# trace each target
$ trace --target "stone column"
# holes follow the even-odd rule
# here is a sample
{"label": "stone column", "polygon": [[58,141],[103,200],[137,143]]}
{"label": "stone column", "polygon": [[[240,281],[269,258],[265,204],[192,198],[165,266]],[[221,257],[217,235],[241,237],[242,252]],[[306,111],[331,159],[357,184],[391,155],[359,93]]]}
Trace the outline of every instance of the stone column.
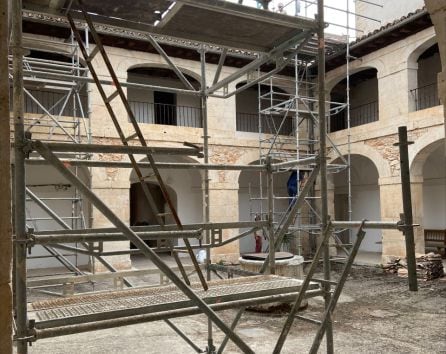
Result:
{"label": "stone column", "polygon": [[409,67],[407,62],[396,63],[390,61],[385,63],[385,70],[378,72],[378,90],[379,112],[379,120],[391,120],[395,117],[409,113],[410,102],[408,92],[405,90],[401,90],[401,88],[411,88],[413,85],[413,79],[416,83],[416,68]]}
{"label": "stone column", "polygon": [[411,176],[411,188],[412,200],[413,216],[413,220],[414,224],[419,224],[420,226],[414,228],[415,250],[416,253],[425,253],[424,231],[423,224],[423,212],[424,208],[423,203],[423,177],[419,176]]}
{"label": "stone column", "polygon": [[2,156],[0,163],[0,273],[0,346],[1,352],[7,354],[12,352],[12,304],[11,281],[12,248],[11,201],[10,150],[10,128],[8,65],[8,0],[0,0],[0,105],[0,156]]}
{"label": "stone column", "polygon": [[[399,175],[398,177],[385,177],[379,179],[381,219],[383,221],[395,221],[400,219],[400,215],[403,211],[402,198],[402,189]],[[405,242],[403,234],[398,230],[383,230],[382,235],[382,262],[385,263],[393,256],[400,257],[405,257]],[[420,223],[422,219],[422,178],[412,178],[411,185],[413,212],[413,218],[415,223]],[[420,228],[415,228],[415,247],[416,253],[424,253],[424,243],[423,230]]]}
{"label": "stone column", "polygon": [[[239,220],[239,208],[237,174],[233,171],[211,171],[210,176],[211,180],[210,185],[209,197],[210,201],[210,222],[235,222]],[[235,241],[227,245],[212,249],[211,252],[211,256],[212,262],[217,262],[221,260],[236,263],[240,255],[239,246],[239,241]],[[238,229],[232,229],[228,230],[223,230],[223,240],[230,238],[238,233]]]}
{"label": "stone column", "polygon": [[[334,206],[335,187],[332,179],[329,174],[327,181],[327,192],[328,214],[331,221],[335,220],[335,204]],[[330,252],[330,256],[333,257],[337,255],[337,249],[335,245],[335,238],[331,237],[329,242],[330,246],[329,250]],[[315,197],[322,198],[321,194],[320,185],[320,179],[321,178],[317,177],[315,188]],[[320,216],[321,210],[321,200],[316,198],[316,204],[315,202],[316,210]],[[321,237],[317,237],[317,245],[319,245]],[[320,220],[316,220],[316,223],[320,223]]]}
{"label": "stone column", "polygon": [[[129,224],[129,193],[130,183],[125,173],[125,169],[105,168],[92,168],[92,191],[123,221]],[[115,268],[121,270],[131,268],[131,261],[129,255],[122,255],[118,256],[104,257]],[[92,205],[92,227],[96,228],[113,227],[113,225]],[[103,250],[108,251],[129,249],[130,245],[129,241],[121,241],[117,242],[107,242],[103,243]],[[99,261],[95,260],[95,271],[106,271],[104,267]]]}

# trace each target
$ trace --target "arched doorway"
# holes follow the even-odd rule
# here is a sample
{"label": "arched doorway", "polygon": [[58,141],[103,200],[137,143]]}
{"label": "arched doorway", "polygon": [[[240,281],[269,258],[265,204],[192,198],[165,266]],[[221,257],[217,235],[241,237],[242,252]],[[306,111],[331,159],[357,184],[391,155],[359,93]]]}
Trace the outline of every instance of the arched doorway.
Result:
{"label": "arched doorway", "polygon": [[[425,234],[432,232],[436,234],[444,234],[446,227],[446,159],[444,147],[444,141],[439,141],[427,147],[430,151],[426,157],[422,170],[423,184],[423,212],[422,225]],[[436,250],[437,246],[441,245],[441,241],[437,243],[427,240],[425,245],[426,251]]]}
{"label": "arched doorway", "polygon": [[410,90],[410,95],[412,107],[416,111],[439,105],[440,105],[440,102],[438,94],[437,79],[438,73],[442,71],[438,44],[436,43],[427,48],[423,53],[421,53],[417,60],[417,83],[416,88]]}
{"label": "arched doorway", "polygon": [[[360,220],[364,219],[373,220],[380,220],[380,197],[378,181],[379,176],[377,168],[370,159],[361,155],[353,154],[351,158],[351,216],[352,220]],[[335,220],[349,220],[349,209],[348,204],[349,198],[348,191],[348,171],[344,170],[333,175]],[[361,245],[360,250],[367,252],[382,252],[382,234],[380,230],[368,230],[366,236]],[[348,239],[348,234],[344,233],[339,236],[344,244]]]}
{"label": "arched doorway", "polygon": [[[373,122],[379,120],[378,87],[377,70],[373,68],[362,70],[351,75],[349,80],[350,92],[350,126],[353,127]],[[346,109],[330,117],[330,132],[334,132],[348,128],[347,115]],[[346,88],[347,81],[344,79],[334,86],[331,92],[331,96],[330,101],[338,103],[347,103]]]}
{"label": "arched doorway", "polygon": [[[266,173],[247,170],[243,170],[239,176],[239,186],[238,197],[239,217],[241,221],[254,221],[256,214],[260,216],[262,220],[266,220],[268,212],[268,206],[266,186]],[[289,204],[289,200],[287,192],[287,184],[289,173],[273,174],[274,206],[274,220],[276,223],[287,209]],[[255,251],[255,238],[250,236],[240,239],[239,244],[241,254]],[[269,247],[267,239],[263,239],[263,251]],[[259,163],[259,161],[255,161],[249,164],[254,165]],[[240,231],[246,231],[244,229]]]}
{"label": "arched doorway", "polygon": [[[271,110],[267,113],[262,111],[268,108],[286,102],[292,98],[292,95],[288,93],[284,89],[277,86],[262,84],[260,87],[260,95],[259,92],[259,85],[254,85],[242,91],[236,95],[236,131],[259,133],[259,129],[264,133],[268,134],[291,135],[293,132],[293,122],[291,113],[285,119],[283,123],[281,122],[284,119],[282,110]],[[263,112],[261,115],[261,130],[259,126],[259,109]],[[239,88],[247,83],[242,81],[235,86]]]}
{"label": "arched doorway", "polygon": [[[201,174],[197,170],[185,169],[164,169],[160,166],[159,170],[172,202],[177,212],[182,224],[199,223],[203,222],[203,207],[201,181]],[[143,194],[142,188],[133,170],[130,176],[130,219],[131,225],[158,225],[156,217],[149,206]],[[164,201],[160,188],[150,168],[142,168],[141,170],[154,200],[163,219],[166,224],[175,224],[174,220],[167,205]],[[197,162],[192,159],[187,157],[166,155],[155,155],[155,162],[172,163],[184,163]],[[151,242],[149,246],[156,246]],[[196,240],[191,240],[192,245]]]}
{"label": "arched doorway", "polygon": [[[156,124],[193,127],[202,127],[200,104],[200,99],[197,95],[192,95],[131,87],[128,87],[127,92],[128,100],[136,119],[140,123]],[[142,84],[152,85],[161,87],[186,89],[184,85],[177,76],[173,70],[162,67],[156,67],[145,66],[133,68],[128,70],[128,82]],[[191,84],[197,89],[201,86],[198,81],[190,75],[184,74]]]}

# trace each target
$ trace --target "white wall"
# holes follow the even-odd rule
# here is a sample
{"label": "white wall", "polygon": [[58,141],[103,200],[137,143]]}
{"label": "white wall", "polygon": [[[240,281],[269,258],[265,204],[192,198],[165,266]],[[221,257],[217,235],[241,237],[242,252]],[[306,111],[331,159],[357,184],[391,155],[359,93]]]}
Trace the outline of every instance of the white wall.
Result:
{"label": "white wall", "polygon": [[[352,220],[360,220],[364,219],[373,220],[380,220],[380,198],[378,182],[378,174],[373,162],[366,158],[358,155],[351,155],[352,198]],[[381,230],[368,230],[366,236],[361,245],[360,250],[370,252],[381,252],[382,248],[381,242],[382,240],[382,234]],[[348,195],[347,170],[333,175],[335,190],[335,194]],[[345,206],[341,206],[343,209],[348,210]]]}
{"label": "white wall", "polygon": [[[244,171],[240,174],[239,181],[239,191],[238,195],[239,199],[239,217],[241,221],[253,221],[256,213],[267,213],[268,209],[267,201],[250,200],[250,198],[260,198],[260,176],[258,172]],[[288,197],[286,185],[289,175],[285,173],[283,174],[275,174],[273,179],[274,187],[274,195],[277,197]],[[247,253],[255,251],[255,241],[253,236],[248,236],[240,240],[240,253]],[[288,206],[288,199],[276,199],[274,207],[275,212],[284,212]],[[267,198],[266,189],[266,180],[264,174],[262,177],[263,193],[262,197]],[[268,244],[268,240],[263,239],[263,249],[265,250]],[[280,218],[280,214],[276,214],[275,218],[276,222]],[[251,190],[249,187],[251,184]],[[244,229],[241,232],[248,229]]]}
{"label": "white wall", "polygon": [[444,148],[441,143],[440,145],[426,160],[423,170],[423,176],[424,180],[423,185],[423,227],[426,229],[446,229],[446,158],[444,152]]}
{"label": "white wall", "polygon": [[[69,184],[55,169],[49,166],[27,166],[27,175],[26,182],[34,194],[41,198],[70,198],[74,197],[74,187],[63,187],[61,186]],[[72,216],[72,202],[67,200],[43,200],[60,217],[68,217]],[[35,231],[56,230],[60,230],[63,228],[59,224],[52,220],[41,220],[35,221],[31,220],[27,220],[27,225],[35,229]],[[28,262],[28,268],[41,268],[62,267],[61,263],[53,258],[41,258],[37,259],[30,259]],[[49,215],[33,202],[28,200],[26,204],[26,215],[27,219],[34,218],[49,218]],[[75,255],[66,257],[72,262],[77,265],[84,265],[88,264],[88,257],[84,255]],[[46,256],[50,254],[40,246],[32,247],[32,252],[31,256]],[[85,223],[88,223],[89,212],[88,209],[88,203],[84,202]],[[63,219],[70,226],[75,226],[70,219]],[[69,254],[74,252],[59,250],[62,254]],[[81,173],[84,181],[87,180],[86,173]],[[82,228],[80,223],[77,228]]]}

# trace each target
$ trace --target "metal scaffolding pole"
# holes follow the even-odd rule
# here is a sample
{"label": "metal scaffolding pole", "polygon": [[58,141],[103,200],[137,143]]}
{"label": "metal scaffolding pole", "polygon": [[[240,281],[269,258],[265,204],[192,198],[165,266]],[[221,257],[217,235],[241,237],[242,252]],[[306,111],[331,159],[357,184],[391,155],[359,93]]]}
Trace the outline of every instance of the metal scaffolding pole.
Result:
{"label": "metal scaffolding pole", "polygon": [[411,194],[410,169],[409,160],[408,145],[414,142],[408,142],[407,129],[406,125],[398,128],[399,142],[396,144],[399,146],[400,158],[400,164],[402,189],[402,193],[404,214],[404,231],[406,250],[406,255],[408,272],[409,290],[412,291],[418,291],[418,287],[416,270],[417,266],[416,264],[414,235],[413,226],[413,218]]}
{"label": "metal scaffolding pole", "polygon": [[15,270],[15,287],[16,307],[15,311],[17,331],[16,330],[17,342],[17,354],[26,354],[28,351],[27,326],[28,328],[26,278],[27,272],[26,255],[27,247],[26,243],[27,239],[25,205],[26,201],[25,182],[25,149],[26,140],[24,130],[24,99],[23,76],[22,21],[22,0],[12,1],[12,43],[13,65],[13,106],[14,128],[14,139],[15,145],[14,152],[15,216],[15,237],[16,241],[15,248],[16,269]]}
{"label": "metal scaffolding pole", "polygon": [[1,157],[0,166],[0,247],[1,257],[0,280],[1,306],[0,315],[2,319],[0,326],[0,346],[5,354],[11,354],[13,349],[12,340],[12,329],[13,325],[12,308],[11,274],[12,230],[11,187],[10,158],[10,137],[11,127],[10,120],[8,66],[8,43],[9,11],[8,0],[1,0],[0,3],[0,109],[0,153]]}
{"label": "metal scaffolding pole", "polygon": [[[200,98],[201,102],[201,113],[203,132],[203,146],[204,164],[209,164],[209,141],[208,122],[207,99],[208,99],[207,92],[206,67],[206,49],[203,44],[199,51],[200,55],[201,73],[201,94]],[[207,224],[210,220],[210,210],[209,169],[204,169],[203,174],[202,186],[203,192],[203,222]],[[207,352],[211,354],[215,352],[215,347],[213,341],[213,333],[212,322],[208,317],[208,329]],[[206,261],[209,265],[211,261],[211,252],[210,248],[206,248]],[[210,234],[209,230],[204,230],[206,243],[210,243]],[[211,272],[208,266],[206,272],[207,281],[211,281]]]}
{"label": "metal scaffolding pole", "polygon": [[[326,231],[328,224],[328,202],[327,179],[327,163],[326,140],[326,126],[325,93],[325,37],[324,6],[324,0],[318,0],[318,12],[317,16],[318,26],[318,30],[317,34],[318,40],[318,85],[319,137],[320,161],[320,179],[321,201],[321,229]],[[324,244],[323,261],[324,280],[327,280],[323,285],[324,293],[325,309],[329,306],[331,299],[330,270],[330,250],[329,241]],[[326,337],[327,353],[330,354],[334,353],[333,344],[333,336],[331,314],[329,312],[326,324]]]}

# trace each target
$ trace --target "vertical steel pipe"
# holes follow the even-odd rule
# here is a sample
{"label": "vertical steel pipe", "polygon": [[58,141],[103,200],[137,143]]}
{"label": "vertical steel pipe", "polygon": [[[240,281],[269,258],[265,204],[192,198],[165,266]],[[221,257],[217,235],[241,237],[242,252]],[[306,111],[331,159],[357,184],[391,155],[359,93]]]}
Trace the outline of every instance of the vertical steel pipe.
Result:
{"label": "vertical steel pipe", "polygon": [[[203,131],[203,146],[204,164],[209,164],[209,142],[208,123],[207,100],[208,99],[207,92],[206,67],[206,51],[203,44],[200,49],[201,79],[201,94],[200,98],[201,102],[201,115]],[[203,222],[208,223],[210,219],[209,170],[205,169],[203,173],[202,187],[203,191]],[[213,334],[212,321],[208,318],[208,352],[212,353],[215,351],[215,347],[213,343]],[[211,249],[206,247],[206,261],[209,265],[211,261]],[[211,242],[210,237],[210,230],[205,230],[205,240],[208,245]],[[211,279],[211,272],[207,266],[206,274],[208,282]]]}
{"label": "vertical steel pipe", "polygon": [[9,11],[10,7],[8,6],[9,0],[0,0],[0,106],[0,155],[1,157],[0,166],[0,249],[2,262],[1,263],[0,273],[1,315],[2,321],[0,324],[0,347],[4,354],[11,354],[13,349],[12,340],[12,325],[13,321],[12,314],[11,269],[12,245],[12,234],[11,182],[10,139],[11,126],[10,121],[8,63]]}
{"label": "vertical steel pipe", "polygon": [[267,170],[267,190],[268,196],[267,194],[268,202],[268,223],[269,245],[269,270],[270,274],[275,274],[275,255],[276,249],[275,245],[274,228],[274,208],[273,204],[274,200],[273,181],[272,167],[271,162],[271,156],[267,156],[266,160]]}
{"label": "vertical steel pipe", "polygon": [[408,148],[409,144],[407,134],[407,126],[402,126],[398,128],[399,142],[401,180],[402,186],[402,193],[404,217],[404,232],[406,249],[406,253],[408,273],[409,291],[418,291],[416,268],[415,249],[413,226],[413,218],[411,194],[409,161]]}
{"label": "vertical steel pipe", "polygon": [[[318,38],[318,104],[319,130],[320,152],[320,179],[321,201],[321,229],[324,230],[327,228],[328,220],[328,201],[327,178],[327,165],[326,142],[326,111],[325,106],[326,102],[325,87],[325,41],[324,4],[324,0],[318,0],[318,12],[317,14],[318,28],[317,34]],[[323,284],[325,308],[328,308],[331,297],[331,286],[329,282],[330,278],[330,250],[329,241],[325,245],[323,257],[323,265],[324,279],[328,281]],[[326,326],[326,333],[327,353],[331,354],[334,352],[333,343],[332,318],[328,318]]]}
{"label": "vertical steel pipe", "polygon": [[22,29],[22,0],[12,1],[12,43],[13,65],[13,102],[14,136],[15,145],[14,152],[14,162],[15,194],[14,198],[15,206],[15,235],[16,239],[15,252],[15,288],[16,306],[15,310],[17,330],[17,354],[26,354],[28,350],[27,335],[28,330],[26,280],[27,272],[26,260],[27,240],[25,205],[26,201],[25,184],[25,153],[24,149],[26,141],[24,130],[24,106],[23,66]]}

